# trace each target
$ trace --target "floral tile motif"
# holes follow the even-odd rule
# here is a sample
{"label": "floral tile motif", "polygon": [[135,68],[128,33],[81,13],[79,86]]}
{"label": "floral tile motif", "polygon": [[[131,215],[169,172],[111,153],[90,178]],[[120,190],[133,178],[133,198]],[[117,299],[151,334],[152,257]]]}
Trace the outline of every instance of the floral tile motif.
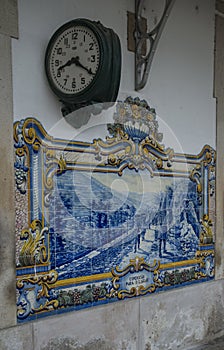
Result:
{"label": "floral tile motif", "polygon": [[155,111],[143,100],[129,98],[125,101],[117,103],[113,124],[108,125],[109,136],[105,140],[96,139],[91,143],[54,139],[46,133],[43,127],[37,120],[28,118],[15,123],[14,128],[15,144],[16,243],[18,322],[25,322],[40,317],[88,307],[133,297],[138,297],[194,283],[209,281],[214,278],[215,189],[215,151],[207,144],[199,155],[186,155],[177,153],[161,144],[162,136],[159,132]]}
{"label": "floral tile motif", "polygon": [[15,224],[16,244],[16,263],[18,266],[19,262],[19,257],[23,244],[22,240],[20,239],[20,235],[24,227],[28,221],[29,220],[28,215],[28,198],[26,194],[20,192],[16,187],[15,192],[15,217],[16,221]]}

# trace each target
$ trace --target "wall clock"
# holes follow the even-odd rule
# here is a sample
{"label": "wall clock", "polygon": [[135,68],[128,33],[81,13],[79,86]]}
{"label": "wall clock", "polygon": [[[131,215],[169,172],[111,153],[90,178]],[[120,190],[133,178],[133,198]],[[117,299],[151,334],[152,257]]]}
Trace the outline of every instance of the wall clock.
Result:
{"label": "wall clock", "polygon": [[79,18],[81,19],[75,19],[61,26],[52,36],[47,47],[45,57],[45,69],[49,84],[52,90],[63,104],[62,111],[63,116],[65,116],[73,111],[85,106],[91,105],[93,106],[97,103],[102,103],[106,106],[108,102],[115,102],[119,90],[121,70],[121,49],[119,37],[113,30],[105,27],[99,22],[92,21],[87,19]]}

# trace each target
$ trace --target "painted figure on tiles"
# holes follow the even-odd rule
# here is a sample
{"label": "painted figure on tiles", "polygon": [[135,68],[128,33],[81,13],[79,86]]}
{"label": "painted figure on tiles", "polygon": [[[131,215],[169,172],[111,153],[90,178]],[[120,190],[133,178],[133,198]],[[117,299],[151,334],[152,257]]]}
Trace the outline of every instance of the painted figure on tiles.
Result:
{"label": "painted figure on tiles", "polygon": [[144,229],[140,232],[139,232],[135,239],[134,252],[136,253],[140,248],[141,250],[141,242],[145,240],[146,230],[147,229]]}

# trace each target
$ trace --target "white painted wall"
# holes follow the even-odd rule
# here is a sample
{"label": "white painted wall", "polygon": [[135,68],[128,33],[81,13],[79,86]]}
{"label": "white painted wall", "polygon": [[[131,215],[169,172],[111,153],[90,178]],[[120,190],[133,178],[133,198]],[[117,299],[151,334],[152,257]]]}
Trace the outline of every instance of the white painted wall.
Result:
{"label": "white painted wall", "polygon": [[[215,148],[215,101],[213,97],[214,6],[214,0],[177,0],[166,25],[156,52],[147,85],[140,93],[134,92],[134,54],[127,51],[127,11],[134,11],[134,0],[79,0],[18,0],[19,16],[19,40],[14,40],[12,45],[13,63],[14,111],[14,120],[31,116],[35,117],[41,121],[48,132],[56,137],[81,139],[91,141],[93,137],[106,135],[106,123],[111,117],[112,111],[108,111],[97,117],[92,117],[86,126],[78,130],[74,129],[64,121],[61,115],[59,102],[48,86],[44,71],[44,59],[45,51],[48,41],[55,30],[64,23],[74,18],[83,17],[101,21],[104,25],[114,29],[120,37],[122,48],[122,72],[119,98],[123,99],[129,95],[145,98],[151,106],[155,108],[159,117],[160,128],[164,135],[164,143],[178,151],[189,153],[199,153],[204,144],[209,144]],[[147,0],[145,14],[152,20],[158,17],[165,0]]]}

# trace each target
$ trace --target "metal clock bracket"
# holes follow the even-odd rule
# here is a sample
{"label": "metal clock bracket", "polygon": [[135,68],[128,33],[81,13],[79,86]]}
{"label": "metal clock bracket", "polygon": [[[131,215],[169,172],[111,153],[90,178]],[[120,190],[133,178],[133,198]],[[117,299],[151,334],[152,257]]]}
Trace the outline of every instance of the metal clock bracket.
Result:
{"label": "metal clock bracket", "polygon": [[[167,20],[170,13],[175,2],[175,0],[166,0],[164,10],[160,20],[156,26],[149,32],[145,31],[142,25],[142,12],[143,8],[144,0],[135,0],[135,33],[134,31],[135,39],[135,90],[138,91],[142,89],[146,84],[153,59],[158,43]],[[142,46],[145,45],[145,41],[149,42],[149,47],[148,51],[145,55],[141,54],[143,53]]]}

